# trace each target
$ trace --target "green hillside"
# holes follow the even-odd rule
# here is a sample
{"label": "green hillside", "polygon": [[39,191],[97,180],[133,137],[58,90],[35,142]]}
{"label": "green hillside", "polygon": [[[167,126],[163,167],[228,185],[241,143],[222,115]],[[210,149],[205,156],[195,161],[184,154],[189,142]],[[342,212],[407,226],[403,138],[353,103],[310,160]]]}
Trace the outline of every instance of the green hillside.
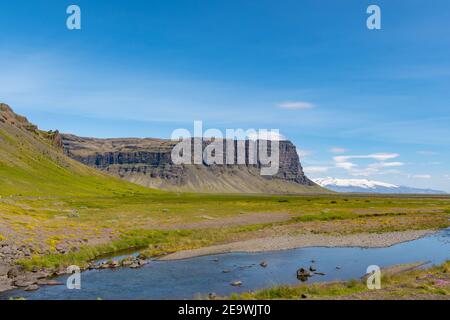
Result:
{"label": "green hillside", "polygon": [[4,104],[0,104],[0,195],[4,197],[12,195],[19,196],[54,196],[73,195],[116,195],[130,193],[141,193],[158,192],[149,189],[140,187],[107,175],[90,168],[71,159],[63,154],[62,149],[58,147],[58,133],[41,131],[24,117],[15,114],[10,107]]}

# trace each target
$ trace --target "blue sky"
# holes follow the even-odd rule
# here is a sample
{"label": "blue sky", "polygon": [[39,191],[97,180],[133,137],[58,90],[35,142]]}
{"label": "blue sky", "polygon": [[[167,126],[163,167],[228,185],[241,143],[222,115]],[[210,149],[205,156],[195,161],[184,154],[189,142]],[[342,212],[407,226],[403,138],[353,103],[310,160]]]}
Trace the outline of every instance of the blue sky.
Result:
{"label": "blue sky", "polygon": [[[32,1],[18,0],[0,3],[0,99],[45,129],[57,129],[85,136],[108,137],[168,137],[177,128],[192,128],[194,120],[202,120],[205,128],[276,128],[298,146],[303,164],[310,177],[366,178],[410,186],[442,189],[450,192],[450,1],[434,0],[432,6],[425,0],[371,0],[324,1],[210,0],[123,1],[113,0]],[[82,11],[82,31],[69,31],[66,27],[66,8],[71,4],[78,4]],[[372,32],[366,28],[366,9],[371,4],[380,5],[382,12],[382,30]]]}

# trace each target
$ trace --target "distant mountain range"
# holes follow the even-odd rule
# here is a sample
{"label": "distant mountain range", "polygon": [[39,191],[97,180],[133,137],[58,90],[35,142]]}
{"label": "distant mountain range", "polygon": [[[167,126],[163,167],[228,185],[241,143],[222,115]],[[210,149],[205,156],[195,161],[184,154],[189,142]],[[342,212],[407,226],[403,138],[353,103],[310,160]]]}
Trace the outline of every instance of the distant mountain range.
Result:
{"label": "distant mountain range", "polygon": [[313,179],[313,181],[323,187],[336,192],[363,193],[394,194],[447,194],[446,192],[437,190],[416,188],[401,186],[383,182],[364,179],[338,179],[329,177],[327,178],[323,178]]}

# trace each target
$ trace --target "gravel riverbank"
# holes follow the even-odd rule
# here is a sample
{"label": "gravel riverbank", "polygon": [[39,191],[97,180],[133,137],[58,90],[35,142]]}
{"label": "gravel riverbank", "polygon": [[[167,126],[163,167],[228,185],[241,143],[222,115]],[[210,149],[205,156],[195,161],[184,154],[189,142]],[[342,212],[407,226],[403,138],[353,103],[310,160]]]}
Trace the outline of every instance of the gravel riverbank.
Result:
{"label": "gravel riverbank", "polygon": [[365,233],[335,236],[318,234],[309,234],[294,236],[285,236],[265,238],[254,239],[207,247],[192,250],[180,251],[163,257],[159,260],[172,260],[185,259],[199,256],[235,252],[258,252],[283,250],[307,247],[365,247],[369,248],[388,247],[402,242],[411,241],[431,234],[435,232],[431,230],[413,230],[409,231],[381,233]]}

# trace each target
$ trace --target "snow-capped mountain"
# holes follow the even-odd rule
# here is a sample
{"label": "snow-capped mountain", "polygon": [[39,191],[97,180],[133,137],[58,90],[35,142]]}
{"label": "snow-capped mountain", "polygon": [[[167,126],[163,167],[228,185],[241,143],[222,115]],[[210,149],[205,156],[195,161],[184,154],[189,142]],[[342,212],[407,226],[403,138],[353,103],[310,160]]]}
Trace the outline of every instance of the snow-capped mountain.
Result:
{"label": "snow-capped mountain", "polygon": [[338,192],[361,193],[370,193],[393,194],[446,194],[446,192],[437,190],[406,187],[383,182],[365,179],[340,179],[327,177],[329,178],[323,178],[313,179],[314,182],[325,188]]}

